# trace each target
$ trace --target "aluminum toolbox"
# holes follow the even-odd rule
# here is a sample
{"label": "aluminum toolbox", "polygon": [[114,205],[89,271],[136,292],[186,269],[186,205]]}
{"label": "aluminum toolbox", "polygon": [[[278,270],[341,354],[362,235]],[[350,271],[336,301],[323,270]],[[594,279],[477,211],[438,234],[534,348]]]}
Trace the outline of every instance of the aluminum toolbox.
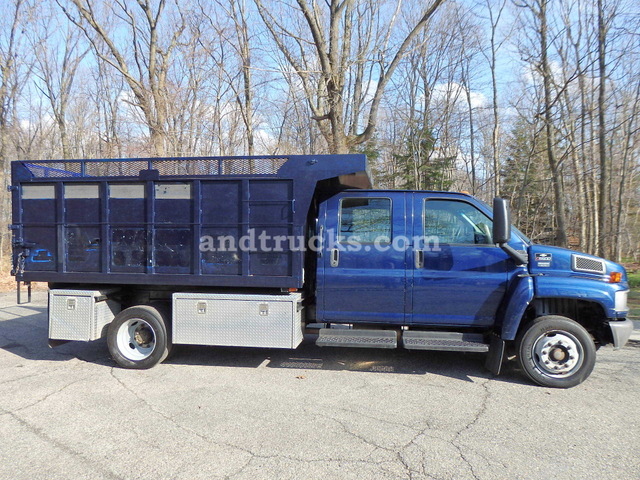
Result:
{"label": "aluminum toolbox", "polygon": [[49,291],[49,338],[53,340],[68,340],[89,341],[98,339],[106,334],[106,327],[120,310],[120,304],[113,300],[108,300],[107,295],[115,290],[67,290],[55,289]]}
{"label": "aluminum toolbox", "polygon": [[302,310],[301,303],[302,297],[300,293],[292,293],[281,295],[215,294],[173,293],[173,342],[177,344],[186,344],[277,348],[296,348],[301,342],[303,338]]}

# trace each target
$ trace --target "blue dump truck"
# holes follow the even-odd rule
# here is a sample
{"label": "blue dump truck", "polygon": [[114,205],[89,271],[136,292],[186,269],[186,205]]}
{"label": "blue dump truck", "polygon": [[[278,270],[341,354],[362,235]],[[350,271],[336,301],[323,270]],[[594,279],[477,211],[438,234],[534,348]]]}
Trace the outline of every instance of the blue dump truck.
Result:
{"label": "blue dump truck", "polygon": [[35,281],[49,283],[49,341],[51,346],[68,341],[91,341],[105,336],[112,357],[122,368],[149,368],[166,359],[174,344],[296,349],[306,333],[322,347],[363,347],[486,352],[486,367],[497,375],[504,361],[514,353],[527,377],[542,386],[569,387],[582,383],[593,370],[598,346],[609,344],[621,349],[632,332],[632,322],[626,319],[628,284],[623,266],[588,254],[535,244],[510,225],[507,202],[496,198],[492,208],[468,194],[447,192],[372,190],[364,155],[313,155],[309,156],[12,161],[13,271],[19,286]]}

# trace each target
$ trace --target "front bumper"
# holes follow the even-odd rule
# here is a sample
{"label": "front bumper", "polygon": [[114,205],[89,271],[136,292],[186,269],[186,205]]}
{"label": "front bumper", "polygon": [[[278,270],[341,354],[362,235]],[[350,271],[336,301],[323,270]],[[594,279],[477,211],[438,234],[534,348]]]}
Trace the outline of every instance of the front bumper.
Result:
{"label": "front bumper", "polygon": [[629,319],[623,319],[625,320],[613,321],[609,321],[609,325],[611,330],[613,341],[614,349],[616,350],[622,348],[626,344],[630,337],[633,331],[634,327],[633,322]]}

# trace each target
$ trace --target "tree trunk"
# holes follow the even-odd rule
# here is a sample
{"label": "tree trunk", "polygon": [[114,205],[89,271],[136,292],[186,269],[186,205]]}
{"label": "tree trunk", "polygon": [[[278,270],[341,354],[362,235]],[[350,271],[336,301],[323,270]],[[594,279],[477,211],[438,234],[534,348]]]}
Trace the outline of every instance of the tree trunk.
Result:
{"label": "tree trunk", "polygon": [[606,96],[606,47],[605,43],[607,34],[604,22],[604,14],[602,0],[597,0],[598,16],[598,72],[599,76],[598,99],[598,130],[600,177],[599,186],[599,243],[598,254],[603,257],[607,256],[609,248],[608,235],[609,218],[607,206],[610,199],[608,195],[609,181],[609,167],[606,152],[606,126],[605,122]]}
{"label": "tree trunk", "polygon": [[551,72],[548,60],[548,45],[547,36],[548,32],[547,21],[547,6],[548,0],[540,0],[539,20],[541,24],[539,28],[541,56],[540,66],[543,79],[544,99],[544,117],[546,140],[546,152],[551,175],[554,193],[557,226],[556,227],[555,242],[557,246],[566,247],[567,243],[565,215],[565,200],[561,175],[563,174],[556,158],[554,142],[555,136],[555,129],[553,123],[552,108],[553,106],[551,86]]}

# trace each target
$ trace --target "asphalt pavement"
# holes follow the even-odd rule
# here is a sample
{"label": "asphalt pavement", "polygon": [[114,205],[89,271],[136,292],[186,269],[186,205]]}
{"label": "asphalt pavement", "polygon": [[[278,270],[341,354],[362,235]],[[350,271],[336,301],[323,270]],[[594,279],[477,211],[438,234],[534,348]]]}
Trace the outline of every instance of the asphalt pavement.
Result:
{"label": "asphalt pavement", "polygon": [[22,480],[53,479],[375,479],[640,479],[640,332],[619,352],[608,346],[599,350],[595,371],[584,384],[564,391],[532,385],[511,362],[502,375],[495,377],[483,368],[484,357],[480,354],[357,349],[322,349],[307,343],[295,350],[179,347],[168,361],[144,372],[119,369],[109,356],[104,339],[88,343],[72,342],[51,350],[47,344],[46,293],[38,291],[31,304],[16,306],[14,293],[0,294],[0,479]]}

